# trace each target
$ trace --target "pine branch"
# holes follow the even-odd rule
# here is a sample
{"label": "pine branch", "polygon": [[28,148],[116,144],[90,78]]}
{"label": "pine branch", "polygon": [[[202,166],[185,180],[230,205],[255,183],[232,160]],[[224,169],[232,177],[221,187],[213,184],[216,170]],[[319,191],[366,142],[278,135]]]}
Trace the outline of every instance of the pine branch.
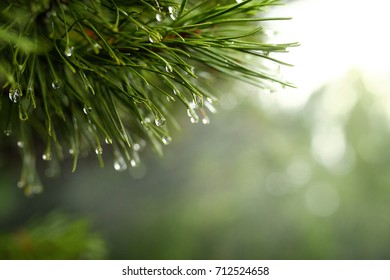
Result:
{"label": "pine branch", "polygon": [[60,161],[69,155],[73,158],[73,172],[76,168],[79,156],[94,151],[103,166],[102,152],[110,144],[114,159],[114,168],[119,171],[140,164],[139,150],[146,144],[151,144],[160,154],[163,146],[171,141],[169,127],[175,123],[171,113],[174,106],[185,106],[192,122],[210,122],[205,109],[213,110],[213,103],[218,100],[207,88],[203,80],[197,76],[197,68],[222,75],[227,75],[268,89],[270,82],[288,86],[292,86],[278,77],[278,73],[257,64],[266,61],[278,64],[284,64],[269,55],[274,52],[284,52],[295,44],[264,44],[264,31],[260,23],[275,20],[288,20],[288,18],[268,18],[263,14],[268,6],[279,5],[273,0],[221,1],[185,1],[145,0],[141,1],[99,0],[74,1],[70,0],[19,0],[15,1],[2,1],[0,23],[0,80],[3,90],[0,100],[0,125],[4,128],[5,136],[14,140],[21,149],[23,167],[19,186],[29,195],[40,192],[42,188],[35,166],[39,153],[50,166],[58,166]]}

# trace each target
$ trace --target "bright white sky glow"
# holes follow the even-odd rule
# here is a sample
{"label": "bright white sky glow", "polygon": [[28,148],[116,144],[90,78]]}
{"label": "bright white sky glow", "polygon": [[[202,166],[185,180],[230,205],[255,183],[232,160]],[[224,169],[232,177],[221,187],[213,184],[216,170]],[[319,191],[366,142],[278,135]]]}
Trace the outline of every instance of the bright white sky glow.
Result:
{"label": "bright white sky glow", "polygon": [[287,90],[277,98],[283,107],[298,108],[304,105],[309,95],[323,84],[339,77],[351,69],[357,68],[372,76],[385,73],[390,73],[390,18],[389,13],[390,1],[382,0],[363,1],[359,0],[298,0],[272,10],[271,16],[280,16],[293,17],[291,21],[277,22],[272,22],[272,28],[280,34],[271,40],[281,43],[290,42],[299,42],[301,46],[290,50],[290,53],[277,56],[282,60],[294,64],[293,68],[282,68],[282,73],[286,79],[298,86],[298,90]]}

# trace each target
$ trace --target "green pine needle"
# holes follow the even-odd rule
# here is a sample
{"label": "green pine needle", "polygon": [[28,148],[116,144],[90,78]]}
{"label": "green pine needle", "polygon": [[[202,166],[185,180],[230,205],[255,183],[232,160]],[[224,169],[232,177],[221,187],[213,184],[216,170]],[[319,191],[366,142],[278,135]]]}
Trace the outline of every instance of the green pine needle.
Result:
{"label": "green pine needle", "polygon": [[220,1],[177,1],[155,0],[132,1],[124,0],[17,0],[0,2],[0,83],[3,93],[0,98],[0,125],[4,131],[4,136],[18,144],[21,151],[23,165],[21,177],[18,185],[28,196],[43,190],[35,168],[37,160],[46,160],[52,169],[58,168],[60,161],[69,156],[73,157],[73,172],[76,168],[78,157],[94,152],[102,166],[104,162],[102,155],[105,149],[112,151],[114,158],[114,168],[119,171],[140,164],[139,151],[149,142],[159,154],[171,140],[168,128],[176,124],[171,112],[175,104],[185,105],[192,122],[209,122],[205,107],[213,111],[213,103],[216,99],[203,80],[198,77],[197,69],[232,77],[268,89],[270,82],[288,86],[292,85],[280,79],[278,73],[258,64],[262,61],[284,64],[268,55],[274,52],[284,52],[295,44],[265,44],[262,22],[289,19],[285,18],[267,18],[264,14],[266,7],[280,4],[275,0]]}

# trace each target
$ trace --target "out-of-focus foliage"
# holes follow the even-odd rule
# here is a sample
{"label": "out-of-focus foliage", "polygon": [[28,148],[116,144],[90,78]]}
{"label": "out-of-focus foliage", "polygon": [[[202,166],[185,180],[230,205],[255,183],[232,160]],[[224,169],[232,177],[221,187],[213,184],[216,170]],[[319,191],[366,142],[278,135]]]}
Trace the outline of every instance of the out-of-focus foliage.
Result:
{"label": "out-of-focus foliage", "polygon": [[53,212],[42,218],[36,219],[12,232],[4,233],[0,232],[0,259],[95,259],[101,259],[106,257],[106,248],[103,239],[98,235],[92,232],[88,221],[84,219],[74,220],[62,213],[57,212]]}

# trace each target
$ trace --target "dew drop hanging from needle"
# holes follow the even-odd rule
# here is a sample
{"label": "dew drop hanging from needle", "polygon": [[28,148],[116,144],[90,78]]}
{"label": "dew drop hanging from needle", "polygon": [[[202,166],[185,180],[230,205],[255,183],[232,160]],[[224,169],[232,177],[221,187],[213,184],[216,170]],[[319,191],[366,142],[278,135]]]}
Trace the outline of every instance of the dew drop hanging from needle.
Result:
{"label": "dew drop hanging from needle", "polygon": [[117,155],[114,161],[114,169],[117,171],[123,171],[127,169],[127,165],[125,160],[124,160],[123,156],[119,155]]}
{"label": "dew drop hanging from needle", "polygon": [[160,22],[162,21],[164,16],[163,15],[161,12],[158,12],[156,15],[156,19],[159,23]]}
{"label": "dew drop hanging from needle", "polygon": [[84,105],[83,110],[84,114],[88,115],[90,112],[91,114],[92,108],[86,105]]}
{"label": "dew drop hanging from needle", "polygon": [[170,64],[166,64],[165,69],[167,73],[172,73],[173,71],[173,69],[171,65]]}
{"label": "dew drop hanging from needle", "polygon": [[172,20],[176,20],[177,19],[178,13],[177,8],[172,6],[169,6],[168,9],[170,16]]}
{"label": "dew drop hanging from needle", "polygon": [[67,57],[71,57],[73,54],[74,47],[72,46],[69,47],[68,45],[65,50],[65,54]]}
{"label": "dew drop hanging from needle", "polygon": [[95,153],[98,155],[102,155],[103,153],[103,148],[99,146],[95,148]]}
{"label": "dew drop hanging from needle", "polygon": [[159,127],[163,127],[165,125],[166,121],[164,117],[162,116],[156,116],[155,121],[155,125]]}
{"label": "dew drop hanging from needle", "polygon": [[21,99],[22,95],[22,93],[20,89],[18,88],[11,88],[9,91],[9,98],[12,102],[16,103]]}
{"label": "dew drop hanging from needle", "polygon": [[170,144],[172,140],[173,139],[169,136],[163,136],[162,139],[163,144],[166,145]]}
{"label": "dew drop hanging from needle", "polygon": [[60,82],[58,80],[54,80],[56,81],[53,81],[51,85],[54,90],[56,90],[60,88],[61,86]]}

